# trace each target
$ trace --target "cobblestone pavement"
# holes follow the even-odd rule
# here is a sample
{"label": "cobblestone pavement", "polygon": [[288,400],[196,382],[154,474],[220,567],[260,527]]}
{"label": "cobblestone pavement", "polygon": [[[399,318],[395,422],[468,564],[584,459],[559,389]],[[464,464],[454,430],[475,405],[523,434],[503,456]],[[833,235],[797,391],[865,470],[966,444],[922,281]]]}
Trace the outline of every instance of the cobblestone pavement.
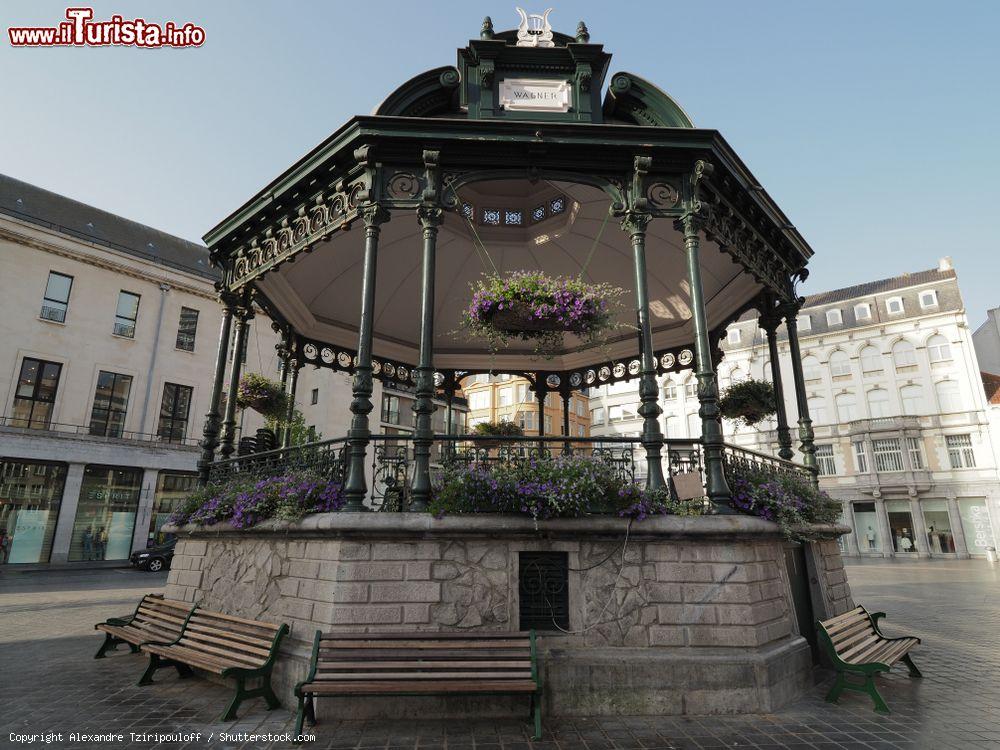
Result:
{"label": "cobblestone pavement", "polygon": [[[605,719],[548,719],[543,742],[530,742],[526,720],[329,722],[317,727],[316,741],[304,747],[427,750],[601,750],[689,748],[919,748],[953,750],[1000,747],[1000,569],[981,561],[867,561],[848,565],[849,578],[857,601],[888,612],[887,631],[916,634],[924,640],[914,657],[926,677],[911,681],[903,668],[880,680],[883,694],[894,713],[886,717],[872,712],[867,696],[847,693],[836,707],[822,701],[831,679],[825,677],[808,696],[772,715],[723,717],[628,717]],[[92,623],[131,610],[141,594],[161,589],[166,576],[125,570],[20,573],[5,569],[0,575],[0,747],[17,747],[9,733],[63,732],[63,739],[45,746],[67,748],[284,748],[286,742],[261,740],[220,741],[220,733],[290,733],[293,716],[286,710],[267,712],[260,701],[247,703],[238,722],[214,723],[230,693],[226,688],[200,679],[180,681],[164,671],[154,687],[135,687],[142,662],[123,653],[98,662],[91,658],[100,642]],[[70,740],[69,732],[133,732],[202,732],[202,739],[174,742],[137,741],[92,743]]]}

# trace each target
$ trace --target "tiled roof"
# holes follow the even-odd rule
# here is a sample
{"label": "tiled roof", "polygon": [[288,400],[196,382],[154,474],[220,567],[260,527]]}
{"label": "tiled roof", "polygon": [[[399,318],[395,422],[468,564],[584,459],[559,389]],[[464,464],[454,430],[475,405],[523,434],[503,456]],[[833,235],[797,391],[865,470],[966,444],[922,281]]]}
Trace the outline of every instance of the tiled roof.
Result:
{"label": "tiled roof", "polygon": [[207,247],[177,237],[7,176],[0,174],[0,213],[55,230],[74,237],[106,246],[155,263],[214,279],[219,275],[209,264]]}
{"label": "tiled roof", "polygon": [[1000,375],[997,375],[985,372],[981,372],[981,376],[983,383],[986,397],[989,403],[1000,405]]}
{"label": "tiled roof", "polygon": [[830,304],[849,299],[883,293],[927,283],[956,278],[956,273],[954,269],[941,270],[937,269],[931,269],[880,280],[872,281],[849,287],[818,293],[806,297],[805,308]]}

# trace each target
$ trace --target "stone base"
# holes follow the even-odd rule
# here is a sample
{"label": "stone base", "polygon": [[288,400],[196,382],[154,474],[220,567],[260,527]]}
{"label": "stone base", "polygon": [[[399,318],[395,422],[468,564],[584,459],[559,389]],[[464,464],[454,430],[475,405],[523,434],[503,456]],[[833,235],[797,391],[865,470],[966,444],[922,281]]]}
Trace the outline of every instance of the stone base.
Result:
{"label": "stone base", "polygon": [[[294,705],[292,687],[305,677],[314,631],[363,633],[408,630],[514,631],[519,629],[519,553],[543,551],[565,552],[568,565],[569,628],[539,634],[539,653],[548,715],[709,714],[770,712],[801,695],[811,684],[812,660],[808,643],[799,635],[784,552],[786,544],[775,525],[743,516],[647,519],[626,529],[626,521],[602,517],[533,523],[530,519],[486,516],[436,519],[424,514],[337,513],[310,517],[297,524],[271,523],[243,532],[224,527],[182,529],[165,595],[240,616],[291,624],[291,631],[275,670],[274,685],[287,705]],[[527,716],[526,698],[326,698],[318,703],[318,714],[329,718]],[[809,545],[811,617],[828,618],[852,606],[835,539],[841,529],[830,528],[830,539]]]}

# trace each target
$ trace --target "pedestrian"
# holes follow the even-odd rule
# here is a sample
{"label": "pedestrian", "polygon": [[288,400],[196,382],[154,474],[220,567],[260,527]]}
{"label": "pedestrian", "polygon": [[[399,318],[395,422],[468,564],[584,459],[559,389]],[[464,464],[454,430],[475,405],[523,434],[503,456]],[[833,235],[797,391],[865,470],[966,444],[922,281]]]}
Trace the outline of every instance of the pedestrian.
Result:
{"label": "pedestrian", "polygon": [[104,526],[100,526],[94,538],[94,544],[96,559],[100,560],[104,560],[106,552],[107,535]]}
{"label": "pedestrian", "polygon": [[93,559],[93,537],[91,527],[87,526],[83,531],[81,537],[83,552],[83,556],[85,560],[89,560]]}
{"label": "pedestrian", "polygon": [[12,542],[12,536],[8,535],[6,527],[0,529],[0,564],[6,564],[8,560],[10,549]]}

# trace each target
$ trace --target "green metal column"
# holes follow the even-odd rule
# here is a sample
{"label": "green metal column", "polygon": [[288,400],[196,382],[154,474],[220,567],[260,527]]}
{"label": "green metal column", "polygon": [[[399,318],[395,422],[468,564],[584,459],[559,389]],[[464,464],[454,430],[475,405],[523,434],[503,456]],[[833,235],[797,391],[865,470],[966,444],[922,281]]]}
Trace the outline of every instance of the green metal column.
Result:
{"label": "green metal column", "polygon": [[[280,335],[280,340],[275,346],[278,355],[279,369],[279,380],[281,387],[283,393],[287,392],[287,386],[289,367],[289,361],[291,356],[289,339],[290,335],[289,329],[281,327],[277,322],[272,322],[272,330]],[[284,444],[284,432],[286,431],[279,427],[278,432],[278,437],[281,444]]]}
{"label": "green metal column", "polygon": [[436,243],[439,228],[443,220],[443,210],[436,206],[421,206],[417,213],[423,232],[423,254],[419,361],[416,370],[416,396],[413,406],[415,416],[414,445],[414,468],[411,484],[410,510],[423,512],[427,509],[431,491],[430,468],[430,457],[433,438],[432,415],[435,409],[433,400],[434,392],[433,344],[434,320]]}
{"label": "green metal column", "polygon": [[[730,505],[732,495],[724,472],[724,445],[718,401],[718,386],[712,360],[712,352],[701,276],[699,231],[702,207],[695,192],[687,198],[684,216],[677,223],[677,227],[684,235],[695,336],[696,362],[696,377],[698,381],[699,415],[702,421],[702,437],[707,493],[718,514],[735,513]],[[711,165],[698,161],[691,183],[696,187],[698,181],[711,172]]]}
{"label": "green metal column", "polygon": [[645,249],[646,228],[652,217],[647,213],[629,209],[622,220],[622,228],[629,234],[633,250],[637,318],[639,327],[641,370],[639,385],[640,405],[638,411],[643,418],[642,444],[645,450],[647,467],[646,488],[652,491],[663,490],[666,486],[662,465],[662,453],[663,437],[659,421],[662,410],[659,404],[659,389],[656,379],[650,326]]}
{"label": "green metal column", "polygon": [[287,405],[282,433],[281,445],[285,448],[289,447],[291,443],[292,432],[291,427],[295,411],[295,402],[297,387],[298,375],[301,365],[295,357],[289,357],[287,364],[287,376],[285,394],[286,392]]}
{"label": "green metal column", "polygon": [[373,392],[372,363],[372,345],[378,245],[381,225],[390,219],[388,212],[375,202],[363,208],[365,231],[365,247],[363,272],[361,316],[359,327],[357,362],[353,379],[353,397],[350,407],[353,416],[348,435],[348,463],[344,490],[346,502],[345,510],[358,512],[366,510],[364,503],[368,490],[365,475],[365,459],[370,436],[368,416],[373,408],[371,397]]}
{"label": "green metal column", "polygon": [[770,363],[772,384],[775,392],[775,404],[777,427],[778,455],[785,460],[791,460],[793,453],[789,427],[783,392],[783,386],[777,340],[777,329],[781,321],[781,317],[774,306],[774,300],[767,298],[765,312],[760,315],[759,321],[760,327],[766,332]]}
{"label": "green metal column", "polygon": [[220,411],[221,400],[230,336],[231,324],[234,307],[234,301],[231,295],[220,295],[222,313],[218,348],[209,410],[207,414],[203,430],[202,453],[198,464],[199,484],[203,486],[208,482],[211,464],[215,456],[215,451],[219,444],[219,436],[222,418]]}
{"label": "green metal column", "polygon": [[229,389],[222,429],[222,435],[220,453],[223,460],[230,457],[234,451],[236,419],[236,398],[239,387],[243,355],[246,345],[249,323],[253,316],[252,306],[248,301],[244,301],[234,310],[235,324],[235,332],[233,352],[233,360],[230,372]]}
{"label": "green metal column", "polygon": [[783,305],[783,311],[788,337],[794,384],[795,388],[799,430],[800,450],[803,456],[803,463],[813,474],[813,484],[818,488],[818,463],[815,455],[814,434],[808,408],[808,402],[802,366],[801,355],[797,332],[797,316],[803,300],[799,299],[794,303]]}
{"label": "green metal column", "polygon": [[[545,402],[549,392],[548,388],[544,383],[542,374],[536,374],[535,392],[537,401],[537,410],[538,424],[537,433],[539,437],[545,437]],[[544,447],[544,442],[540,441],[539,445],[540,449]]]}

